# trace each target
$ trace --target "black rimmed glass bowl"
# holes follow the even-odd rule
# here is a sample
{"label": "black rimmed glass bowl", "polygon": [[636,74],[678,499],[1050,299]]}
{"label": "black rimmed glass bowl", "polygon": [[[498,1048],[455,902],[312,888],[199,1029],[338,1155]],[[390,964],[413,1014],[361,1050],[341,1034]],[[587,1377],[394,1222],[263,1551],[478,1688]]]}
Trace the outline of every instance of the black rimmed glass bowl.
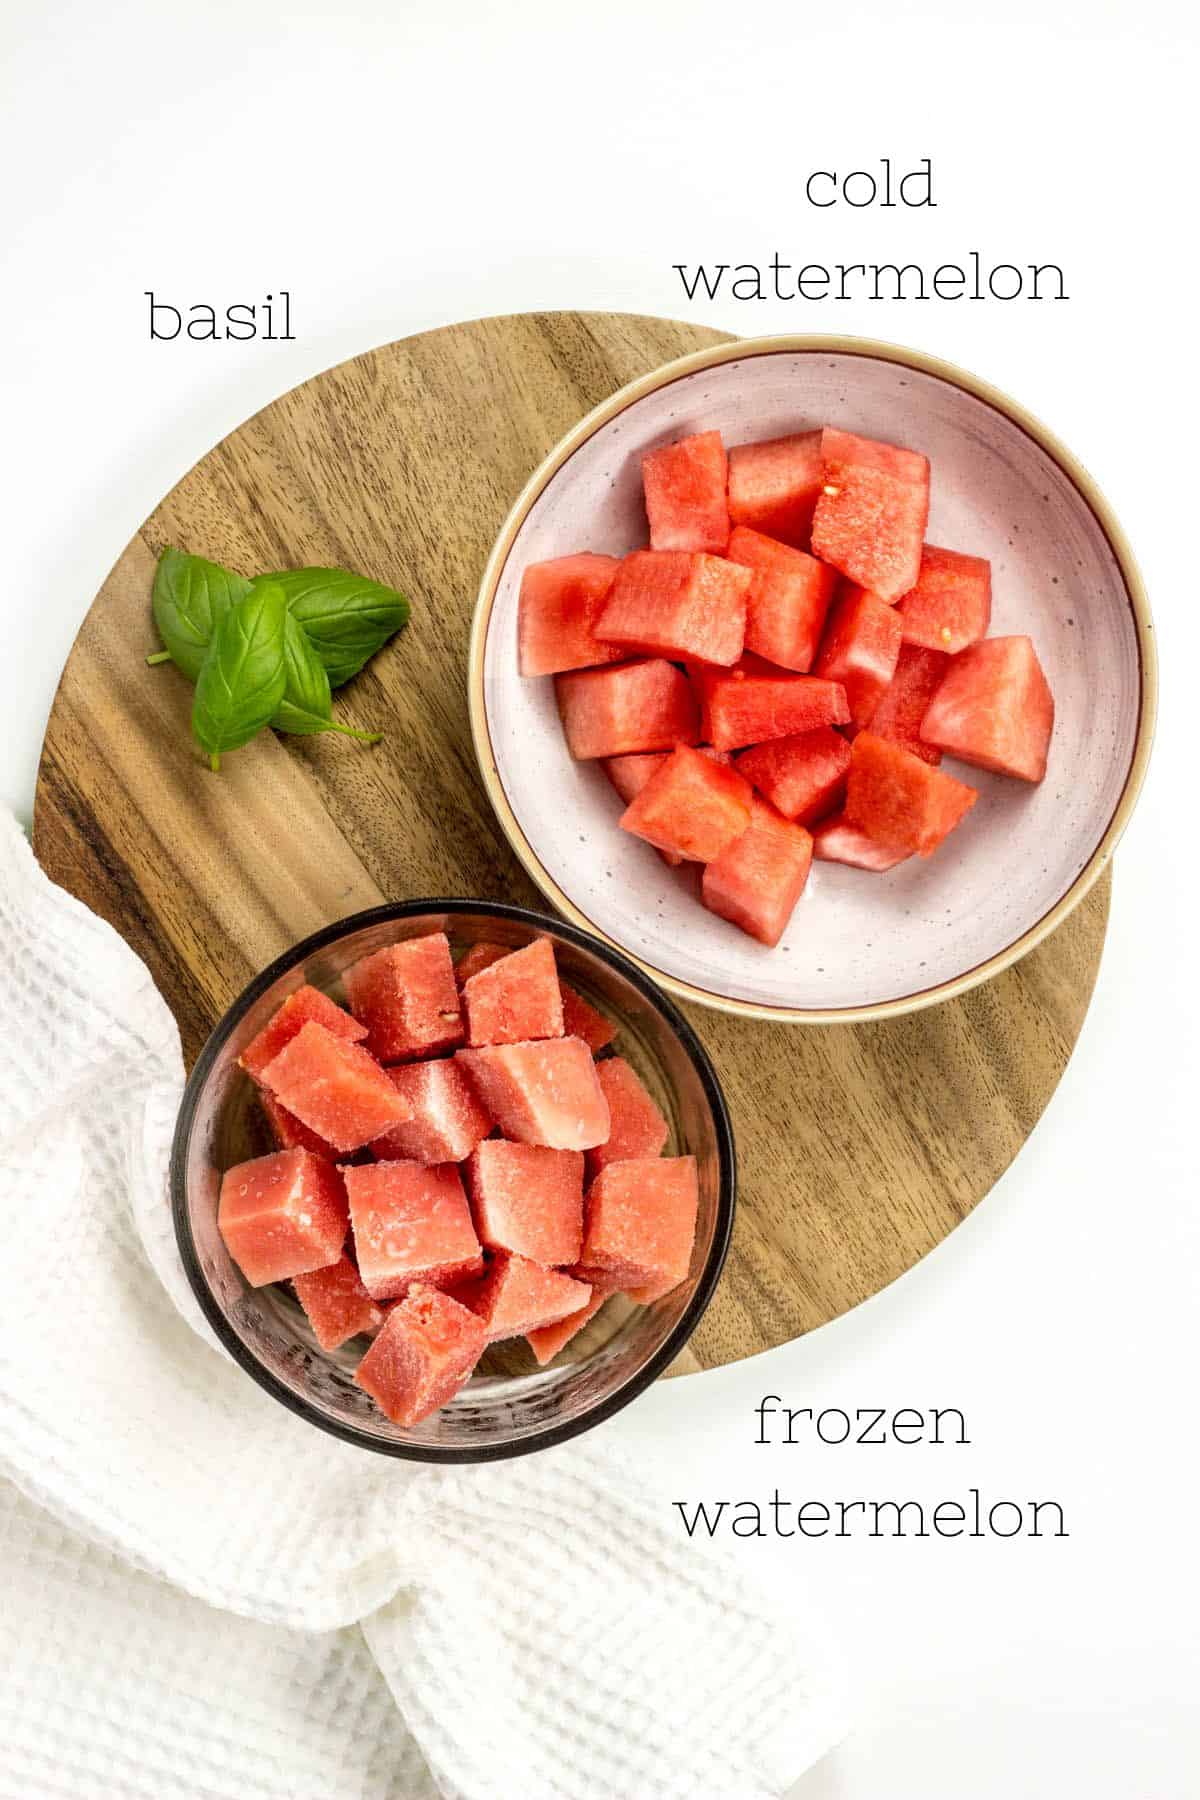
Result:
{"label": "black rimmed glass bowl", "polygon": [[[725,1103],[710,1060],[688,1022],[647,976],[623,954],[574,927],[523,909],[485,902],[437,899],[383,906],[342,920],[296,945],[257,977],[230,1008],[205,1045],[186,1087],[173,1143],[170,1178],[174,1227],[187,1276],[208,1321],[238,1364],[271,1395],[308,1422],[362,1448],[423,1462],[466,1463],[515,1456],[559,1443],[614,1415],[654,1380],[688,1343],[716,1287],[730,1239],[735,1205],[735,1148]],[[289,993],[305,981],[341,1000],[341,977],[355,961],[389,944],[438,931],[447,932],[455,956],[479,940],[518,948],[540,935],[552,940],[561,976],[618,1025],[615,1049],[637,1069],[671,1124],[666,1153],[694,1155],[699,1179],[699,1218],[688,1279],[654,1305],[639,1307],[615,1295],[546,1369],[539,1368],[523,1339],[492,1347],[457,1398],[419,1425],[405,1428],[389,1421],[352,1379],[368,1342],[358,1338],[332,1354],[320,1350],[299,1304],[285,1285],[251,1289],[227,1251],[216,1224],[219,1187],[224,1170],[272,1148],[253,1084],[236,1059]]]}

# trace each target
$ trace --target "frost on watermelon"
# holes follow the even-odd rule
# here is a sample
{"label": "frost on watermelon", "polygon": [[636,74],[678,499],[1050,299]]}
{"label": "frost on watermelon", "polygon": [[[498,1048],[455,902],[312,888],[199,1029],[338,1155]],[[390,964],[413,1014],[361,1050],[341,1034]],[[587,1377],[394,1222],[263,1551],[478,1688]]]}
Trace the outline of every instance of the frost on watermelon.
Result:
{"label": "frost on watermelon", "polygon": [[473,1047],[563,1036],[563,1006],[553,947],[547,938],[538,938],[473,975],[463,986],[462,998],[467,1020],[467,1043]]}
{"label": "frost on watermelon", "polygon": [[971,764],[1036,783],[1044,777],[1054,720],[1054,699],[1031,640],[1026,635],[982,639],[952,659],[922,721],[921,736],[928,742]]}
{"label": "frost on watermelon", "polygon": [[519,669],[523,676],[543,676],[618,660],[623,653],[596,637],[594,628],[620,563],[615,557],[584,552],[526,566],[522,577],[518,611]]}
{"label": "frost on watermelon", "polygon": [[467,1180],[480,1241],[489,1249],[509,1251],[548,1267],[578,1261],[582,1234],[584,1159],[583,1153],[488,1138],[476,1148],[467,1166]]}
{"label": "frost on watermelon", "polygon": [[814,859],[828,861],[875,872],[884,872],[907,860],[910,853],[902,849],[894,849],[877,842],[848,820],[842,811],[814,825],[812,834]]}
{"label": "frost on watermelon", "polygon": [[939,769],[931,767],[894,742],[863,732],[854,741],[846,795],[846,817],[874,840],[893,849],[929,857],[978,799],[976,790]]}
{"label": "frost on watermelon", "polygon": [[444,1058],[395,1066],[387,1071],[390,1080],[411,1109],[411,1116],[370,1145],[377,1160],[408,1159],[429,1165],[463,1161],[492,1130],[492,1121],[475,1090],[453,1058]]}
{"label": "frost on watermelon", "polygon": [[356,1150],[409,1117],[409,1106],[365,1047],[335,1036],[320,1024],[310,1021],[262,1071],[261,1080],[282,1106],[342,1154]]}
{"label": "frost on watermelon", "polygon": [[913,754],[935,766],[941,762],[941,752],[921,738],[920,729],[930,702],[944,676],[949,659],[944,653],[905,642],[901,647],[893,678],[867,723],[873,735],[897,741]]}
{"label": "frost on watermelon", "polygon": [[313,986],[305,984],[288,996],[266,1025],[244,1050],[238,1060],[240,1066],[256,1080],[260,1078],[263,1070],[308,1021],[319,1023],[335,1035],[350,1041],[359,1041],[366,1037],[366,1029],[346,1011]]}
{"label": "frost on watermelon", "polygon": [[696,668],[691,673],[700,703],[702,736],[719,750],[731,750],[824,726],[850,723],[850,714],[842,684],[806,675],[784,673],[758,658],[748,655],[732,670]]}
{"label": "frost on watermelon", "polygon": [[724,553],[730,530],[727,500],[727,459],[719,431],[710,430],[683,439],[643,455],[642,472],[651,548],[655,550]]}
{"label": "frost on watermelon", "polygon": [[488,1343],[526,1334],[560,1321],[579,1311],[591,1298],[590,1287],[557,1270],[545,1268],[518,1255],[498,1251],[478,1292],[470,1304],[484,1326]]}
{"label": "frost on watermelon", "polygon": [[529,1330],[525,1334],[539,1366],[546,1366],[590,1321],[599,1311],[610,1296],[606,1291],[593,1291],[590,1298],[584,1306],[554,1324]]}
{"label": "frost on watermelon", "polygon": [[364,1286],[375,1300],[389,1300],[404,1294],[415,1281],[443,1286],[481,1274],[484,1261],[457,1166],[453,1164],[429,1166],[411,1161],[390,1160],[343,1168],[358,1267]]}
{"label": "frost on watermelon", "polygon": [[610,1129],[608,1106],[597,1078],[596,1066],[586,1043],[576,1037],[457,1051],[456,1058],[504,1135],[517,1141],[568,1150],[587,1150],[606,1140]]}
{"label": "frost on watermelon", "polygon": [[870,719],[894,675],[901,646],[902,628],[897,612],[877,596],[849,582],[843,585],[829,618],[814,666],[814,675],[843,684],[852,723],[861,727]]}
{"label": "frost on watermelon", "polygon": [[384,1313],[367,1292],[353,1263],[343,1254],[333,1263],[323,1268],[294,1276],[293,1285],[319,1345],[326,1351],[333,1351],[355,1336],[375,1333],[383,1323]]}
{"label": "frost on watermelon", "polygon": [[805,828],[788,820],[763,801],[756,798],[749,828],[704,869],[701,892],[704,906],[770,947],[778,943],[807,882],[813,854],[813,839]]}
{"label": "frost on watermelon", "polygon": [[806,826],[825,815],[841,802],[852,751],[844,736],[827,725],[817,729],[763,742],[737,754],[736,768],[751,781],[760,794],[784,817]]}
{"label": "frost on watermelon", "polygon": [[836,571],[808,554],[741,525],[730,534],[727,558],[753,570],[747,597],[745,649],[794,672],[807,672],[812,665],[837,579]]}
{"label": "frost on watermelon", "polygon": [[[664,1115],[636,1072],[624,1058],[614,1056],[603,1061],[597,1067],[598,1078],[609,1105],[611,1126],[607,1142],[587,1152],[588,1177],[594,1178],[607,1163],[635,1158],[658,1156],[666,1143],[670,1128]],[[580,1253],[578,1247],[571,1257],[562,1261],[575,1261]]]}
{"label": "frost on watermelon", "polygon": [[588,1193],[582,1266],[598,1268],[627,1291],[632,1287],[652,1291],[654,1298],[669,1291],[688,1275],[698,1213],[698,1184],[695,1158],[689,1156],[673,1158],[644,1158],[609,1164],[597,1177]]}
{"label": "frost on watermelon", "polygon": [[251,1286],[259,1287],[300,1275],[335,1262],[341,1252],[347,1229],[346,1195],[337,1170],[322,1158],[300,1148],[276,1152],[232,1167],[223,1175],[218,1205],[218,1228],[230,1254]]}
{"label": "frost on watermelon", "polygon": [[656,653],[675,659],[695,659],[722,665],[734,664],[743,651],[750,572],[742,566],[711,554],[639,549],[624,558],[597,624],[599,635],[626,650]]}
{"label": "frost on watermelon", "polygon": [[735,769],[704,756],[700,751],[682,745],[668,757],[631,803],[619,821],[621,828],[641,837],[661,850],[684,859],[709,861],[748,825],[752,795],[749,784]]}
{"label": "frost on watermelon", "polygon": [[404,1426],[415,1425],[452,1399],[464,1385],[487,1344],[487,1331],[477,1315],[447,1294],[417,1284],[399,1304],[390,1309],[382,1327],[357,1370],[354,1380],[373,1398],[388,1418]]}
{"label": "frost on watermelon", "polygon": [[380,1061],[390,1062],[428,1055],[461,1044],[464,1033],[457,985],[447,937],[438,932],[392,944],[360,960],[347,971],[344,980],[353,1013],[368,1029],[367,1047]]}
{"label": "frost on watermelon", "polygon": [[339,1152],[328,1141],[312,1130],[280,1104],[272,1094],[262,1088],[259,1094],[259,1101],[276,1145],[281,1149],[301,1148],[334,1162]]}
{"label": "frost on watermelon", "polygon": [[991,620],[991,569],[987,560],[926,544],[922,551],[919,574],[915,586],[897,603],[905,642],[953,655],[985,636]]}
{"label": "frost on watermelon", "polygon": [[570,754],[577,759],[609,758],[636,752],[669,750],[679,743],[693,744],[698,736],[696,705],[686,676],[668,660],[654,659],[621,664],[610,668],[577,672],[556,677],[556,697]]}
{"label": "frost on watermelon", "polygon": [[817,430],[758,443],[733,446],[729,453],[729,511],[732,524],[746,526],[795,547],[808,548],[814,509],[822,487],[821,431]]}
{"label": "frost on watermelon", "polygon": [[822,435],[822,485],[813,520],[812,547],[815,554],[885,602],[893,603],[917,584],[929,506],[930,465],[924,455],[827,427]]}

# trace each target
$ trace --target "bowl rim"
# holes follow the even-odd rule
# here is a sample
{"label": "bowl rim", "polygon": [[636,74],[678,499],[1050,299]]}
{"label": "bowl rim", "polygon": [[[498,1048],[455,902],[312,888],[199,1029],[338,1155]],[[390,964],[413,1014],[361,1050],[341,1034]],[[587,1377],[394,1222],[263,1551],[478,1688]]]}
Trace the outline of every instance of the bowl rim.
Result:
{"label": "bowl rim", "polygon": [[[383,904],[351,914],[312,933],[278,956],[243,989],[207,1038],[187,1080],[174,1128],[169,1167],[169,1187],[173,1228],[188,1283],[210,1327],[236,1363],[266,1391],[296,1415],[347,1443],[404,1460],[441,1464],[474,1464],[513,1458],[558,1445],[611,1418],[650,1386],[687,1344],[708,1307],[720,1279],[731,1240],[737,1202],[736,1143],[727,1103],[712,1061],[694,1028],[649,974],[621,949],[568,921],[506,903],[457,897],[435,897]],[[247,1011],[275,982],[326,946],[363,928],[418,916],[480,914],[553,933],[615,968],[664,1016],[697,1073],[711,1113],[716,1141],[718,1184],[713,1242],[687,1306],[661,1345],[621,1386],[575,1420],[545,1427],[517,1441],[478,1447],[406,1444],[377,1439],[365,1430],[328,1418],[264,1367],[232,1328],[205,1279],[188,1216],[186,1177],[187,1152],[200,1099],[218,1054]]]}
{"label": "bowl rim", "polygon": [[[1157,658],[1149,600],[1132,548],[1109,502],[1087,469],[1046,425],[1006,393],[959,366],[915,349],[866,337],[832,334],[781,334],[726,341],[676,358],[624,385],[590,411],[553,446],[526,483],[506,517],[486,564],[475,606],[468,653],[468,704],[473,742],[481,780],[510,846],[541,891],[573,923],[630,958],[671,995],[726,1013],[765,1021],[814,1025],[859,1023],[899,1017],[962,995],[1005,970],[1042,942],[1081,902],[1104,871],[1128,823],[1144,783],[1154,736],[1158,687]],[[1002,414],[1048,454],[1075,488],[1101,530],[1117,564],[1132,615],[1139,670],[1138,716],[1128,770],[1111,816],[1090,858],[1058,900],[1005,948],[948,980],[895,998],[848,1007],[786,1007],[735,998],[676,978],[607,935],[562,889],[542,863],[515,814],[501,780],[491,740],[484,676],[485,646],[500,579],[517,534],[538,497],[565,462],[604,425],[649,394],[704,369],[759,355],[838,354],[898,364],[955,386]]]}

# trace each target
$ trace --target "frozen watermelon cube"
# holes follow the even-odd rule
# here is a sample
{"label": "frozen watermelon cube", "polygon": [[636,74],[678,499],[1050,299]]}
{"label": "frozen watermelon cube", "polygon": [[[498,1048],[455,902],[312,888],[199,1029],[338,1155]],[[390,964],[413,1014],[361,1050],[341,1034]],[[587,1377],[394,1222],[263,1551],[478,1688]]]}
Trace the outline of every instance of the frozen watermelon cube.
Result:
{"label": "frozen watermelon cube", "polygon": [[353,1011],[368,1029],[367,1047],[380,1061],[391,1062],[432,1054],[462,1043],[465,1034],[448,939],[439,932],[393,944],[360,960],[345,973],[345,984]]}
{"label": "frozen watermelon cube", "polygon": [[807,882],[813,854],[812,837],[805,828],[786,819],[765,802],[756,798],[749,828],[703,870],[701,898],[707,908],[770,947],[778,943]]}
{"label": "frozen watermelon cube", "polygon": [[991,572],[988,560],[925,544],[922,551],[919,574],[915,586],[897,603],[905,642],[952,655],[982,638],[988,630],[991,611]]}
{"label": "frozen watermelon cube", "polygon": [[[605,1143],[587,1152],[588,1177],[593,1179],[608,1162],[658,1156],[666,1143],[670,1129],[667,1120],[635,1070],[623,1058],[614,1056],[597,1064],[598,1079],[609,1105],[611,1124],[610,1135]],[[571,1262],[578,1259],[580,1252],[577,1248],[572,1256],[556,1260]]]}
{"label": "frozen watermelon cube", "polygon": [[583,1307],[551,1325],[532,1329],[525,1334],[539,1366],[545,1366],[588,1324],[610,1297],[605,1291],[593,1291],[590,1298]]}
{"label": "frozen watermelon cube", "polygon": [[353,1337],[376,1332],[383,1323],[384,1313],[367,1292],[355,1265],[343,1254],[337,1261],[321,1269],[297,1275],[293,1279],[294,1288],[320,1346],[327,1351],[333,1351]]}
{"label": "frozen watermelon cube", "polygon": [[835,862],[874,872],[884,872],[907,860],[910,852],[880,844],[847,820],[844,811],[813,825],[813,859]]}
{"label": "frozen watermelon cube", "polygon": [[832,727],[824,726],[808,732],[772,739],[745,750],[736,757],[736,768],[753,784],[761,795],[782,815],[806,827],[841,803],[851,754],[847,740]]}
{"label": "frozen watermelon cube", "polygon": [[943,771],[930,766],[894,742],[863,732],[854,740],[845,807],[847,818],[878,842],[896,850],[929,856],[959,823],[977,800],[977,791]]}
{"label": "frozen watermelon cube", "polygon": [[408,1105],[364,1046],[335,1036],[322,1025],[310,1021],[261,1072],[262,1083],[290,1113],[342,1153],[357,1149],[409,1117]]}
{"label": "frozen watermelon cube", "polygon": [[231,1255],[252,1287],[260,1287],[327,1266],[339,1257],[347,1233],[347,1203],[342,1181],[335,1166],[302,1148],[279,1151],[235,1166],[223,1175],[218,1204],[218,1228]]}
{"label": "frozen watermelon cube", "polygon": [[339,1152],[322,1137],[308,1127],[285,1108],[267,1090],[261,1089],[259,1100],[275,1143],[281,1149],[301,1148],[335,1162]]}
{"label": "frozen watermelon cube", "polygon": [[240,1066],[257,1081],[264,1069],[307,1022],[319,1023],[336,1036],[352,1041],[360,1041],[366,1037],[366,1029],[348,1012],[311,985],[305,984],[289,995],[267,1024],[250,1043],[238,1059]]}
{"label": "frozen watermelon cube", "polygon": [[941,752],[920,737],[920,728],[933,696],[944,676],[949,659],[944,653],[903,642],[892,680],[870,718],[868,727],[874,735],[896,741],[912,753],[935,766],[941,762]]}
{"label": "frozen watermelon cube", "polygon": [[729,452],[729,511],[732,524],[748,527],[793,546],[808,548],[814,509],[822,487],[821,431],[817,430],[758,443],[733,446]]}
{"label": "frozen watermelon cube", "polygon": [[416,1281],[441,1286],[468,1279],[482,1272],[483,1258],[457,1165],[451,1163],[429,1166],[399,1159],[343,1168],[359,1272],[370,1295],[377,1301],[397,1298]]}
{"label": "frozen watermelon cube", "polygon": [[483,1322],[488,1343],[523,1335],[557,1322],[580,1310],[591,1299],[591,1289],[558,1270],[545,1268],[520,1256],[498,1251],[478,1292],[472,1299],[472,1309]]}
{"label": "frozen watermelon cube", "polygon": [[724,553],[730,530],[727,500],[727,459],[719,431],[710,430],[683,439],[643,455],[642,474],[651,545],[654,550]]}
{"label": "frozen watermelon cube", "polygon": [[473,1047],[563,1036],[563,1007],[553,947],[548,939],[538,938],[471,976],[462,989],[462,999],[467,1021],[467,1043]]}
{"label": "frozen watermelon cube", "polygon": [[698,1184],[695,1157],[635,1159],[607,1165],[591,1186],[587,1200],[582,1264],[612,1271],[625,1287],[653,1287],[664,1293],[687,1277],[698,1215]]}
{"label": "frozen watermelon cube", "polygon": [[736,663],[743,650],[750,571],[723,558],[707,554],[660,550],[639,550],[624,558],[596,627],[602,637],[625,648],[724,665]]}
{"label": "frozen watermelon cube", "polygon": [[749,784],[735,769],[706,757],[696,750],[683,745],[674,751],[631,803],[619,821],[621,828],[645,839],[659,849],[685,859],[711,861],[728,842],[747,828],[753,794]]}
{"label": "frozen watermelon cube", "polygon": [[472,976],[510,953],[512,946],[481,940],[472,945],[459,957],[454,966],[457,984],[461,989]]}
{"label": "frozen watermelon cube", "polygon": [[543,676],[619,660],[622,652],[596,638],[594,627],[620,563],[618,558],[585,552],[527,566],[522,576],[518,613],[519,669],[523,676]]}
{"label": "frozen watermelon cube", "polygon": [[897,611],[875,595],[851,583],[845,583],[840,592],[829,617],[814,667],[814,675],[840,683],[844,687],[852,723],[861,727],[869,721],[892,680],[900,652],[903,628]]}
{"label": "frozen watermelon cube", "polygon": [[492,1121],[473,1087],[452,1057],[397,1066],[387,1071],[390,1080],[411,1108],[411,1119],[394,1127],[371,1145],[373,1153],[380,1160],[410,1160],[429,1165],[463,1161],[492,1128]]}
{"label": "frozen watermelon cube", "polygon": [[569,984],[561,982],[564,1035],[582,1039],[594,1055],[614,1041],[617,1035],[617,1028],[609,1018],[592,1005]]}
{"label": "frozen watermelon cube", "polygon": [[772,663],[797,672],[810,671],[837,581],[837,572],[806,553],[740,525],[730,535],[727,557],[752,569],[752,579],[747,594],[745,648]]}
{"label": "frozen watermelon cube", "polygon": [[1054,720],[1053,696],[1031,640],[1024,635],[983,639],[953,657],[921,723],[921,738],[955,756],[983,768],[1036,783],[1044,777]]}
{"label": "frozen watermelon cube", "polygon": [[584,1162],[583,1153],[490,1138],[478,1145],[467,1166],[467,1179],[479,1238],[487,1249],[509,1251],[548,1267],[575,1262],[581,1251]]}
{"label": "frozen watermelon cube", "polygon": [[658,659],[620,664],[611,668],[582,671],[556,677],[556,697],[570,754],[578,760],[671,749],[678,743],[694,743],[698,736],[695,701],[686,676],[669,661]]}
{"label": "frozen watermelon cube", "polygon": [[588,1045],[576,1037],[462,1050],[456,1055],[503,1134],[518,1141],[567,1150],[586,1150],[606,1141],[610,1128],[608,1108]]}
{"label": "frozen watermelon cube", "polygon": [[389,1310],[382,1327],[355,1374],[355,1381],[374,1399],[388,1418],[404,1426],[414,1426],[451,1400],[465,1384],[487,1344],[487,1331],[477,1315],[446,1294],[428,1286],[415,1285],[401,1302]]}
{"label": "frozen watermelon cube", "polygon": [[775,738],[851,721],[845,693],[840,683],[805,675],[786,673],[749,654],[732,670],[696,667],[691,674],[700,701],[703,737],[718,749],[729,751]]}
{"label": "frozen watermelon cube", "polygon": [[929,507],[929,464],[924,455],[827,427],[822,436],[822,486],[813,517],[812,552],[883,601],[892,604],[917,584]]}

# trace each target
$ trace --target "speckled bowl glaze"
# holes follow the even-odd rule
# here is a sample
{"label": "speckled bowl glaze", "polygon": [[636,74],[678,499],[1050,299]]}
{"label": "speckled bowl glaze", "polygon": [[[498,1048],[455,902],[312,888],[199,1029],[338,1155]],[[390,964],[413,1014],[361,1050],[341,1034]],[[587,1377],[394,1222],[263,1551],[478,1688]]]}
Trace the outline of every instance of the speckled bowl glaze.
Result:
{"label": "speckled bowl glaze", "polygon": [[[582,421],[549,455],[514,505],[485,571],[474,623],[469,673],[472,728],[483,777],[505,833],[538,885],[567,917],[621,946],[677,996],[754,1016],[818,1023],[888,1016],[941,1001],[1004,969],[1053,929],[1100,875],[1132,810],[1150,753],[1156,688],[1152,628],[1143,586],[1121,529],[1086,471],[1052,435],[1014,402],[965,372],[912,351],[861,339],[797,337],[731,343],[681,359],[623,389]],[[697,869],[670,870],[650,847],[616,828],[622,805],[598,765],[572,762],[562,737],[551,680],[522,679],[517,667],[517,610],[521,574],[527,563],[582,549],[621,554],[647,540],[639,468],[643,451],[690,432],[718,426],[727,444],[771,438],[826,423],[925,451],[933,466],[929,541],[988,557],[993,567],[993,634],[1030,633],[1055,694],[1057,716],[1046,779],[1037,787],[946,762],[981,791],[978,805],[937,854],[878,875],[818,862],[781,944],[768,950],[699,905]]]}

